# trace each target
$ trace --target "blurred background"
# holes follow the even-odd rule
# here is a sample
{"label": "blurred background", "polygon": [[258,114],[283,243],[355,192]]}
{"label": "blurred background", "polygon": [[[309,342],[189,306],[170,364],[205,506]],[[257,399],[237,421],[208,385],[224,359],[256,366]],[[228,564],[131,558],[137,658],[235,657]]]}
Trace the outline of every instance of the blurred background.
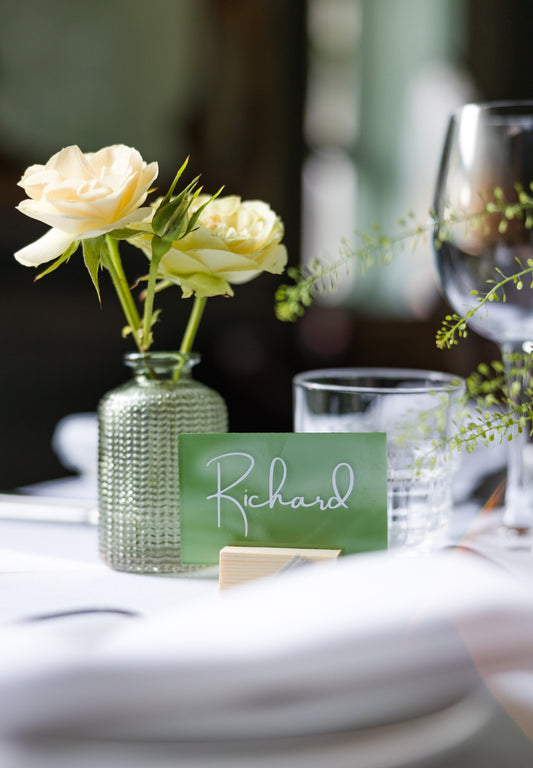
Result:
{"label": "blurred background", "polygon": [[[91,4],[70,0],[2,0],[0,32],[0,170],[2,271],[0,313],[3,339],[0,384],[0,491],[61,476],[66,474],[50,444],[55,425],[67,413],[95,411],[100,395],[129,377],[121,356],[133,346],[120,335],[124,322],[112,292],[104,283],[101,308],[79,257],[34,285],[35,272],[16,263],[11,254],[43,234],[46,228],[14,210],[24,193],[16,184],[28,164],[43,163],[61,147],[77,143],[85,152],[118,142],[136,147],[146,160],[160,163],[159,187],[164,189],[188,154],[192,174],[201,173],[204,188],[268,201],[284,220],[290,261],[295,267],[316,257],[335,260],[343,244],[356,245],[356,231],[369,232],[374,221],[393,233],[398,219],[413,211],[417,223],[426,224],[449,112],[465,101],[533,98],[528,64],[533,28],[533,7],[530,0],[155,0],[92,0]],[[318,301],[297,324],[280,323],[273,314],[273,296],[280,279],[267,275],[237,289],[234,299],[210,299],[196,345],[203,358],[196,377],[220,391],[229,405],[231,431],[283,431],[292,429],[291,377],[298,371],[316,367],[377,365],[432,368],[466,374],[480,361],[497,357],[495,346],[470,334],[466,342],[448,353],[438,351],[433,340],[446,307],[439,296],[429,241],[399,252],[390,265],[343,277],[337,292]],[[163,312],[155,348],[176,349],[191,305],[175,291],[161,295]],[[144,258],[132,249],[126,255],[133,279],[146,271]]]}

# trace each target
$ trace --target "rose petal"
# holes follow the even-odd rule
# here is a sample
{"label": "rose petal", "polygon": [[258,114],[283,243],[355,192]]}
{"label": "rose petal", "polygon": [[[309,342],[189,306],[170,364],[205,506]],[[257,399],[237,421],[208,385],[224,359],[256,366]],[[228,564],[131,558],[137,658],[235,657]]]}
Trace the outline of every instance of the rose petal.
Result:
{"label": "rose petal", "polygon": [[35,165],[27,169],[19,184],[26,190],[28,198],[19,204],[18,209],[25,214],[79,238],[93,236],[95,232],[100,234],[122,226],[128,222],[141,220],[147,214],[144,209],[140,215],[136,211],[144,202],[158,171],[158,163],[145,164],[137,150],[123,145],[116,145],[91,153],[85,154],[75,144],[53,155],[45,166]]}
{"label": "rose petal", "polygon": [[147,215],[149,211],[148,206],[143,208],[139,208],[109,224],[95,229],[84,232],[81,239],[91,238],[125,227],[130,224],[135,222],[142,221]]}
{"label": "rose petal", "polygon": [[185,298],[194,295],[201,297],[209,297],[221,295],[233,296],[233,290],[227,281],[213,275],[202,273],[199,273],[180,278],[176,281],[180,286]]}
{"label": "rose petal", "polygon": [[17,261],[26,266],[38,266],[42,264],[53,260],[57,258],[68,249],[75,239],[71,235],[59,230],[52,228],[47,233],[37,240],[25,247],[17,251],[14,255]]}
{"label": "rose petal", "polygon": [[[250,281],[265,271],[277,274],[282,272],[287,262],[286,248],[281,243],[284,232],[283,222],[265,202],[255,200],[243,202],[238,196],[212,199],[206,195],[199,195],[191,204],[191,212],[205,205],[198,220],[198,224],[190,234],[173,243],[173,247],[163,257],[159,265],[159,277],[181,286],[184,295],[210,296],[224,293],[232,295],[230,283],[238,284]],[[129,241],[151,258],[150,237],[141,235]],[[158,199],[152,204],[153,209],[160,203]]]}
{"label": "rose petal", "polygon": [[46,168],[50,168],[56,170],[62,177],[67,178],[72,177],[89,179],[92,175],[90,167],[85,155],[77,145],[73,145],[63,149],[52,156],[46,165]]}
{"label": "rose petal", "polygon": [[273,274],[281,274],[286,266],[288,259],[287,251],[285,245],[278,245],[271,251],[266,253],[265,257],[261,264],[262,269]]}
{"label": "rose petal", "polygon": [[101,223],[100,217],[88,217],[88,209],[85,208],[84,213],[79,215],[71,213],[60,213],[56,210],[52,211],[43,210],[42,204],[36,204],[31,200],[24,200],[16,208],[29,217],[34,218],[54,228],[59,229],[72,235],[71,240],[96,236],[124,226],[128,223],[142,220],[147,214],[148,208],[139,208],[127,215],[109,223],[105,223],[100,227],[93,225]]}

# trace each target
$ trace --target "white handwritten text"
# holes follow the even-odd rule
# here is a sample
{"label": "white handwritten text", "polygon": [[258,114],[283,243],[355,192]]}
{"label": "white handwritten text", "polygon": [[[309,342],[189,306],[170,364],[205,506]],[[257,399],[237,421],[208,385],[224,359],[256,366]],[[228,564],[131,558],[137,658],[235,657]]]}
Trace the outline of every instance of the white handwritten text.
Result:
{"label": "white handwritten text", "polygon": [[[307,500],[303,494],[298,494],[285,498],[283,492],[288,473],[285,461],[279,457],[274,457],[270,462],[268,478],[268,498],[260,499],[258,495],[248,493],[247,488],[237,493],[237,489],[251,473],[256,463],[253,455],[242,452],[231,452],[214,457],[207,462],[207,466],[216,464],[217,478],[217,491],[207,496],[207,501],[215,499],[217,503],[217,526],[221,527],[222,510],[223,502],[226,502],[238,510],[243,519],[245,538],[248,534],[248,518],[247,511],[265,507],[272,509],[278,505],[289,507],[293,509],[316,507],[323,511],[349,507],[346,503],[354,488],[354,471],[350,464],[341,461],[332,469],[331,480],[332,495],[327,498],[317,495],[311,500]],[[228,466],[231,462],[232,457],[240,457],[245,460],[246,466],[244,470],[239,470],[239,475],[223,487],[222,474],[222,465]],[[345,492],[339,491],[339,476],[342,471],[347,481],[347,486]],[[230,489],[234,491],[234,495],[229,494]]]}

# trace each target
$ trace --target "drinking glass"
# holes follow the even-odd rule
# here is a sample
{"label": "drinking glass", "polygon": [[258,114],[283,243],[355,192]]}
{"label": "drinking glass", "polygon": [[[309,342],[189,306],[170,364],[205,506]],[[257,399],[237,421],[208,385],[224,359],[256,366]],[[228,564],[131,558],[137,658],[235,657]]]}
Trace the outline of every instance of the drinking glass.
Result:
{"label": "drinking glass", "polygon": [[387,440],[387,486],[388,548],[415,549],[430,548],[448,529],[452,508],[452,480],[459,461],[458,452],[450,448],[449,441],[458,429],[463,411],[464,380],[442,373],[422,370],[377,368],[341,368],[304,372],[294,377],[294,427],[296,432],[330,433],[335,432],[385,432]]}
{"label": "drinking glass", "polygon": [[[463,316],[478,304],[480,296],[486,294],[504,276],[509,277],[521,270],[533,256],[533,235],[523,216],[508,220],[497,212],[487,213],[487,203],[499,200],[510,205],[518,202],[519,185],[531,195],[530,184],[533,180],[533,102],[466,104],[451,117],[446,138],[437,182],[434,205],[437,222],[447,221],[442,239],[437,237],[435,249],[440,279],[445,296],[456,313]],[[519,406],[527,395],[516,371],[517,354],[525,361],[533,346],[533,293],[530,274],[520,285],[510,281],[497,301],[488,302],[470,319],[469,326],[481,335],[492,339],[499,345],[506,368],[508,388]],[[508,446],[507,483],[503,516],[503,530],[514,535],[530,534],[533,524],[533,458],[528,425],[521,433],[516,429]]]}

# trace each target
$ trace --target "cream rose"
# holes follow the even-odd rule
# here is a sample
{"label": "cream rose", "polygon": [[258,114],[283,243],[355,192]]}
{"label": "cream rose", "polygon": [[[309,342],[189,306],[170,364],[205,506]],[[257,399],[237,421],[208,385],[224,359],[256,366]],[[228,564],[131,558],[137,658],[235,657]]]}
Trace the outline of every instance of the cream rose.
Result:
{"label": "cream rose", "polygon": [[158,172],[157,162],[146,164],[137,150],[123,145],[114,145],[92,153],[83,153],[78,146],[70,146],[57,153],[44,165],[33,165],[27,169],[19,183],[29,197],[16,206],[23,213],[53,227],[43,237],[15,253],[15,259],[27,266],[36,266],[59,257],[76,241],[96,237],[145,218],[152,209],[141,207]]}
{"label": "cream rose", "polygon": [[[280,275],[287,262],[286,248],[281,243],[284,232],[282,221],[266,203],[257,200],[243,201],[237,195],[213,199],[200,214],[197,224],[197,228],[180,240],[174,242],[170,250],[163,256],[159,268],[159,278],[179,284],[185,296],[195,295],[205,297],[223,294],[234,295],[230,285],[250,281],[264,271]],[[151,257],[150,236],[141,236],[131,241]],[[200,195],[191,203],[190,214],[194,213],[209,200],[209,195]]]}

